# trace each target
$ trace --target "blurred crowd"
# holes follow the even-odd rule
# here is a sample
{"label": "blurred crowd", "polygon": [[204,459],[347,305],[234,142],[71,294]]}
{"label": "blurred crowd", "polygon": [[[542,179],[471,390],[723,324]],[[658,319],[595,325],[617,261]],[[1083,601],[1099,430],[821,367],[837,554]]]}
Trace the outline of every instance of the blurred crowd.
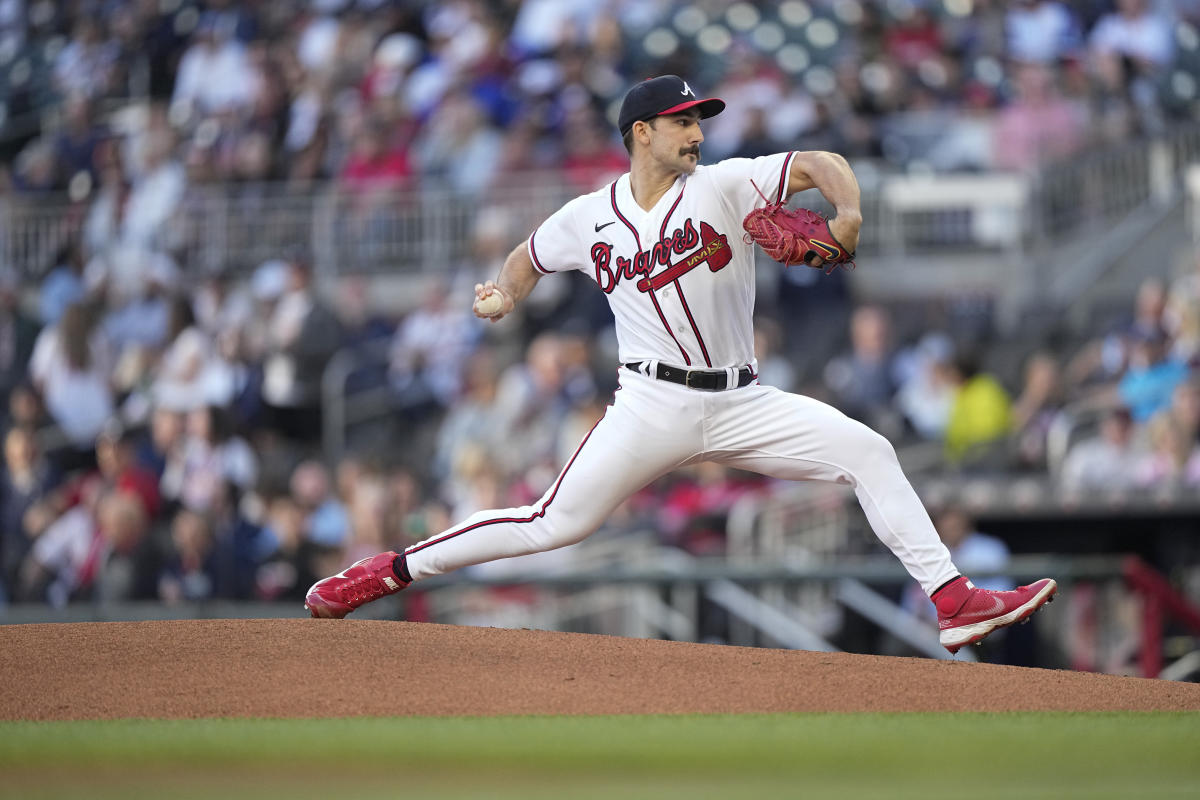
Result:
{"label": "blurred crowd", "polygon": [[1098,492],[1111,497],[1144,490],[1182,497],[1200,487],[1200,257],[1194,269],[1169,282],[1156,277],[1143,280],[1132,303],[1100,324],[1089,339],[1060,339],[1052,330],[1032,346],[1020,340],[1015,345],[966,334],[951,315],[931,324],[928,314],[902,338],[887,308],[860,305],[850,313],[849,347],[823,366],[822,385],[808,389],[901,443],[938,443],[942,465],[961,472],[1050,475],[1061,498],[1069,502]]}
{"label": "blurred crowd", "polygon": [[180,183],[338,180],[360,192],[431,182],[471,197],[529,168],[553,168],[584,189],[622,167],[622,152],[614,128],[616,110],[627,85],[648,74],[676,72],[731,105],[708,129],[708,158],[812,148],[885,159],[896,165],[948,170],[1021,169],[1069,155],[1096,141],[1119,142],[1193,116],[1200,89],[1200,4],[1194,0],[786,0],[778,3],[677,0],[250,0],[71,0],[6,0],[0,4],[0,101],[6,126],[4,182],[19,191],[68,190],[79,200],[103,191],[135,194],[145,181],[159,182],[160,199],[176,198]]}
{"label": "blurred crowd", "polygon": [[[202,271],[178,256],[172,221],[186,215],[189,187],[284,182],[297,193],[316,180],[334,180],[370,205],[392,190],[435,186],[470,199],[532,170],[556,169],[581,192],[624,170],[628,162],[611,123],[624,89],[638,76],[676,71],[731,103],[706,131],[706,159],[811,147],[937,169],[1029,168],[1096,143],[1154,132],[1195,107],[1198,3],[953,0],[746,3],[531,0],[249,2],[0,0],[0,101],[6,122],[0,197],[66,193],[82,231],[47,264],[0,264],[0,414],[5,434],[0,494],[0,599],[60,604],[75,600],[299,600],[311,581],[363,556],[415,542],[478,510],[534,501],[602,412],[616,383],[611,317],[586,280],[546,280],[513,321],[490,327],[470,315],[469,281],[434,277],[411,312],[383,313],[364,282],[348,277],[332,292],[319,292],[303,252],[259,264]],[[755,344],[763,382],[821,397],[886,433],[899,446],[933,444],[949,469],[1048,472],[1068,491],[1200,486],[1200,381],[1200,264],[1176,283],[1147,282],[1127,316],[1089,342],[1022,353],[1023,372],[989,369],[987,341],[904,309],[852,305],[841,274],[800,286],[787,277],[761,303]],[[764,479],[703,463],[657,482],[618,509],[609,528],[652,528],[667,542],[699,554],[721,551],[724,515],[741,496],[769,489]],[[344,385],[386,409],[332,452],[323,439],[322,381],[335,353],[350,354]],[[517,233],[480,215],[475,270],[492,276]]]}
{"label": "blurred crowd", "polygon": [[[0,473],[0,583],[9,601],[64,603],[72,599],[158,599],[169,602],[217,599],[299,600],[313,579],[368,554],[417,542],[478,510],[534,503],[603,411],[616,384],[611,328],[581,326],[568,292],[555,313],[539,317],[537,304],[499,327],[471,315],[465,290],[431,278],[420,307],[396,319],[362,313],[362,290],[351,283],[338,303],[316,294],[303,261],[266,262],[245,281],[213,278],[188,295],[160,286],[131,308],[106,305],[103,285],[88,289],[68,261],[44,280],[39,321],[10,287],[0,294],[0,369],[5,397],[4,469]],[[1046,346],[1019,353],[1019,369],[988,368],[998,349],[964,335],[954,317],[872,305],[846,305],[845,349],[807,368],[786,343],[783,320],[763,308],[755,326],[761,381],[821,398],[886,434],[902,453],[934,447],[938,470],[979,475],[1033,475],[1052,483],[1066,503],[1104,495],[1186,496],[1200,488],[1200,261],[1195,270],[1171,283],[1149,278],[1120,318],[1069,348]],[[663,542],[699,555],[724,552],[725,515],[741,497],[772,490],[768,479],[702,463],[657,481],[624,504],[607,523],[608,531],[654,530]],[[336,453],[323,440],[322,378],[334,353],[362,355],[344,375],[355,396],[383,398],[379,414],[348,429]]]}
{"label": "blurred crowd", "polygon": [[[409,545],[478,510],[533,503],[600,416],[615,386],[614,363],[596,331],[559,323],[560,316],[538,317],[536,304],[501,331],[477,319],[451,285],[432,278],[420,306],[395,320],[362,312],[363,288],[353,282],[333,304],[314,292],[307,265],[297,260],[264,262],[243,282],[219,275],[185,292],[166,275],[130,305],[111,305],[106,281],[89,286],[72,248],[24,304],[11,284],[0,295],[4,452],[0,483],[0,586],[7,601],[61,604],[74,600],[299,600],[315,578],[377,551]],[[656,486],[614,515],[611,528],[657,525],[666,539],[695,549],[720,547],[720,517],[740,494],[762,483],[706,466]],[[322,382],[334,354],[363,356],[345,374],[346,388],[383,399],[382,413],[351,431],[339,456],[324,445]]]}

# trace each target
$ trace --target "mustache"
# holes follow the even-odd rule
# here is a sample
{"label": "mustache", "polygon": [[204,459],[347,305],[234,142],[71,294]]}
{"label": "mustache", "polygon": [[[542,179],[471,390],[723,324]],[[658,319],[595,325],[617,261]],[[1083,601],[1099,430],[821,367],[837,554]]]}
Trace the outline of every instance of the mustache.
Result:
{"label": "mustache", "polygon": [[679,151],[681,156],[689,154],[695,155],[698,159],[700,154],[700,147],[698,145],[688,148],[683,148]]}

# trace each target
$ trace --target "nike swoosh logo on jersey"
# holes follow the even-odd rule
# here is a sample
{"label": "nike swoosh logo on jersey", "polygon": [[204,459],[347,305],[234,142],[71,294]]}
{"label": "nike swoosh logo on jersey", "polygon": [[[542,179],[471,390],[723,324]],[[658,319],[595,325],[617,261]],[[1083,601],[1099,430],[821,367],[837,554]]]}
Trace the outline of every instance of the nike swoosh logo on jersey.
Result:
{"label": "nike swoosh logo on jersey", "polygon": [[602,225],[598,223],[595,224],[595,232],[600,232],[604,228],[610,225],[615,224],[615,221],[611,221]]}

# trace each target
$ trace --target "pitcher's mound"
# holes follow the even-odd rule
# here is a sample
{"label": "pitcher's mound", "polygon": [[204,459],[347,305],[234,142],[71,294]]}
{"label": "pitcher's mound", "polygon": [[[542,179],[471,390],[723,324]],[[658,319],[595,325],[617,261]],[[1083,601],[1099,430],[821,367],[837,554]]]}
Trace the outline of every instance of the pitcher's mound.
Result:
{"label": "pitcher's mound", "polygon": [[521,630],[488,629],[399,622],[312,620],[207,620],[199,621],[23,625],[0,626],[0,720],[42,720],[108,718],[297,717],[436,715],[695,713],[863,711],[1200,710],[1200,685],[1070,672],[915,659],[746,648]]}

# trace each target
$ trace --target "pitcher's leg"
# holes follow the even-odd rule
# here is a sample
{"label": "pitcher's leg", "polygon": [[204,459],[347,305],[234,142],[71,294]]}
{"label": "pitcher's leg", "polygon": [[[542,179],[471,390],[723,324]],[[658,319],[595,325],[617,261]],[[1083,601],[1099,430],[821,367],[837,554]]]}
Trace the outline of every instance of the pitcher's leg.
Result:
{"label": "pitcher's leg", "polygon": [[[597,529],[619,504],[643,486],[696,454],[700,448],[698,421],[693,435],[674,419],[662,424],[647,421],[628,407],[634,403],[631,393],[653,391],[654,387],[623,388],[621,398],[586,436],[553,485],[536,504],[517,508],[477,512],[459,525],[406,549],[404,561],[411,579],[418,580],[471,565],[563,547],[581,541]],[[634,376],[630,380],[647,381],[651,379]]]}
{"label": "pitcher's leg", "polygon": [[876,535],[898,558],[928,594],[959,574],[916,493],[902,471],[892,445],[884,437],[832,407],[811,398],[785,393],[770,387],[749,387],[729,395],[745,393],[738,403],[724,403],[710,433],[711,458],[736,467],[784,479],[835,481],[851,485]]}

